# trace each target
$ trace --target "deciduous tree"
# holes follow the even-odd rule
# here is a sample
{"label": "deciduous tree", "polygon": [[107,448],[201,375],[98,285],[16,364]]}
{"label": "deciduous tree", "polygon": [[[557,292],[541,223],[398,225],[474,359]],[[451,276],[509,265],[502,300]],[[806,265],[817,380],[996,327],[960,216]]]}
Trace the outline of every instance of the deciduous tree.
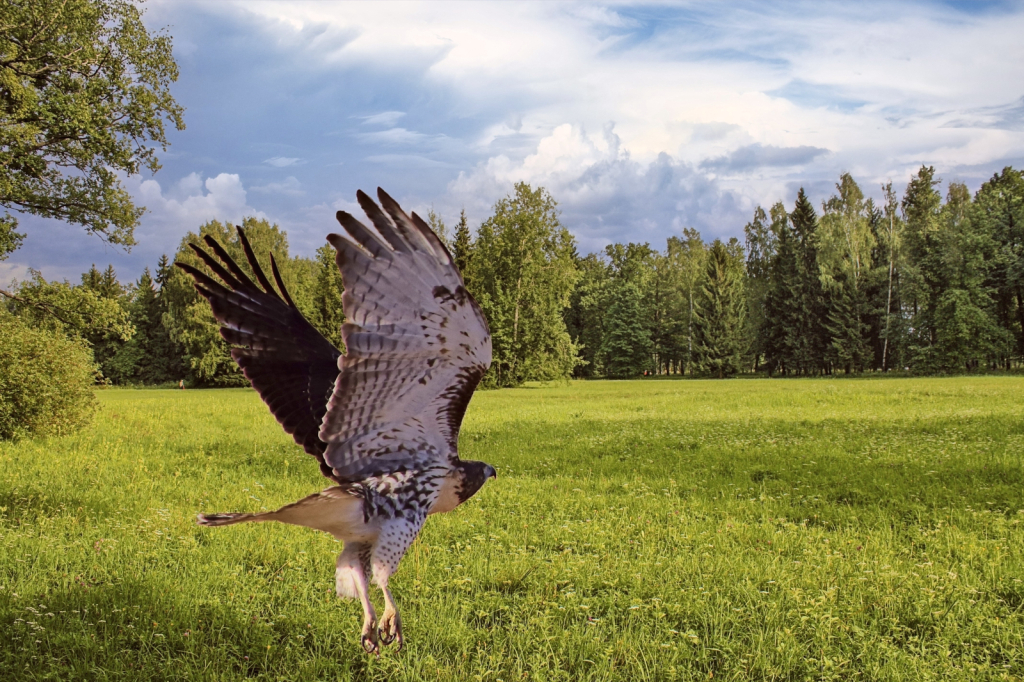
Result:
{"label": "deciduous tree", "polygon": [[[150,34],[144,26],[138,6],[125,0],[7,0],[0,8],[0,207],[75,223],[115,244],[134,245],[134,230],[144,209],[136,206],[122,184],[121,177],[159,168],[155,147],[166,148],[165,123],[183,129],[182,109],[174,100],[168,87],[179,75],[172,54],[170,37],[163,33]],[[0,219],[0,258],[20,244],[16,218],[7,212]]]}

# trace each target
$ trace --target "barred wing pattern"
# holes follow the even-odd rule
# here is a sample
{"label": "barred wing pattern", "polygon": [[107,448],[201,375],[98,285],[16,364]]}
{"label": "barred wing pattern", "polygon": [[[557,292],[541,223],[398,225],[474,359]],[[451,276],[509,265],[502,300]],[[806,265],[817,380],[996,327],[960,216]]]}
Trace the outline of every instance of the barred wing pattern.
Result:
{"label": "barred wing pattern", "polygon": [[254,283],[215,240],[207,235],[204,240],[220,261],[195,244],[189,244],[199,257],[224,284],[220,283],[193,266],[179,262],[175,264],[194,278],[196,288],[209,302],[223,338],[232,345],[231,355],[283,428],[308,453],[316,458],[324,475],[333,479],[331,468],[324,461],[325,443],[317,436],[338,374],[338,359],[342,354],[301,315],[289,295],[271,254],[271,269],[281,295],[276,292],[260,266],[242,228],[238,228],[239,237],[251,269],[260,285]]}
{"label": "barred wing pattern", "polygon": [[471,395],[491,362],[491,342],[487,322],[467,290],[448,250],[416,214],[407,215],[391,197],[378,188],[382,209],[361,191],[356,197],[375,228],[374,232],[347,213],[339,211],[337,217],[347,235],[328,235],[328,241],[335,247],[344,285],[343,306],[347,321],[341,330],[347,348],[318,437],[328,445],[323,456],[338,481],[356,481],[368,476],[425,464],[424,459],[446,464],[456,461],[458,432]]}

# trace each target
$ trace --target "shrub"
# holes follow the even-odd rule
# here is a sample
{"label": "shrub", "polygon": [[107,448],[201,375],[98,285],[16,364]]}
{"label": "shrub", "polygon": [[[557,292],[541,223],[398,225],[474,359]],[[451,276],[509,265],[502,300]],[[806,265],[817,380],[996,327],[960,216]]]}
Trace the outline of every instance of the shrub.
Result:
{"label": "shrub", "polygon": [[0,310],[0,439],[13,439],[29,436],[65,435],[85,426],[91,419],[98,405],[93,392],[96,370],[91,351],[80,341],[73,341],[52,332],[31,328],[18,318]]}

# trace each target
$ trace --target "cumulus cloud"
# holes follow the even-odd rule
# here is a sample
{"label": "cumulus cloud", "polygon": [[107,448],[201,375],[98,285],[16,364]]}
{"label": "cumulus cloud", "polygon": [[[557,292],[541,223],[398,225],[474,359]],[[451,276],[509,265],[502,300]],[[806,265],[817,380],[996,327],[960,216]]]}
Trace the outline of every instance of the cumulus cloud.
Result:
{"label": "cumulus cloud", "polygon": [[[659,241],[681,225],[694,225],[709,235],[740,234],[754,204],[792,199],[798,185],[827,194],[841,171],[850,171],[868,193],[890,178],[900,185],[923,163],[935,165],[942,177],[978,183],[1006,164],[1024,164],[1024,102],[1012,84],[1024,81],[1024,9],[1011,3],[746,3],[328,3],[302,0],[216,3],[180,0],[152,3],[146,16],[151,27],[172,26],[181,74],[176,91],[189,106],[188,131],[171,134],[172,154],[162,154],[161,197],[144,220],[160,243],[175,246],[183,230],[159,220],[158,211],[196,227],[201,206],[248,211],[244,190],[288,229],[291,243],[317,245],[333,226],[331,204],[380,184],[410,208],[435,208],[455,217],[464,203],[472,221],[482,220],[518,178],[550,188],[585,250],[619,239]],[[47,246],[69,260],[95,257],[78,240],[80,228],[68,228],[68,239],[48,239]],[[240,174],[235,193],[206,187],[222,171]],[[241,111],[222,102],[257,102]],[[617,122],[611,134],[602,130],[605,121]]]}
{"label": "cumulus cloud", "polygon": [[89,264],[113,264],[123,281],[135,279],[146,266],[152,270],[161,254],[173,255],[187,231],[196,231],[204,223],[214,219],[236,224],[245,216],[267,217],[247,203],[247,193],[238,174],[223,173],[204,179],[197,173],[190,173],[164,189],[157,180],[128,179],[126,185],[138,205],[146,206],[147,210],[135,232],[137,244],[129,251],[107,244],[96,237],[88,235],[81,226],[68,224],[61,221],[25,216],[21,222],[28,236],[23,247],[11,255],[6,272],[23,272],[29,267],[41,270],[46,277],[76,281]]}
{"label": "cumulus cloud", "polygon": [[202,223],[214,219],[238,222],[245,216],[262,214],[248,205],[246,191],[238,174],[221,173],[204,181],[194,173],[181,180],[175,190],[188,192],[182,200],[173,198],[174,191],[165,195],[159,182],[153,179],[142,181],[133,192],[134,197],[149,209],[141,227],[143,233],[172,224],[180,224],[193,231]]}
{"label": "cumulus cloud", "polygon": [[492,157],[468,173],[461,173],[448,187],[449,203],[464,205],[475,214],[485,215],[496,200],[512,191],[515,183],[522,181],[548,189],[559,203],[563,222],[577,237],[584,252],[596,250],[613,241],[625,240],[649,242],[656,248],[662,248],[666,237],[679,234],[683,227],[697,227],[709,238],[727,235],[752,207],[742,196],[720,187],[716,181],[690,164],[663,153],[649,161],[635,161],[609,123],[599,135],[590,135],[581,127],[563,123],[539,142],[535,152],[516,162],[504,155]]}

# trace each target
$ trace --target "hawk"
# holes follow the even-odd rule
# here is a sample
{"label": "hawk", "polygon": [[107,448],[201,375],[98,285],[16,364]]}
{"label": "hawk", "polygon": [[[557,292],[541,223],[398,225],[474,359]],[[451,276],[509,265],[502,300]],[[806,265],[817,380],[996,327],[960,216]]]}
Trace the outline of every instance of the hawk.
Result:
{"label": "hawk", "polygon": [[[336,564],[336,591],[339,597],[360,599],[364,616],[360,643],[368,653],[379,653],[381,645],[404,644],[400,616],[387,582],[430,514],[450,511],[474,495],[497,472],[487,463],[460,460],[457,447],[460,426],[472,394],[491,361],[491,340],[486,320],[464,283],[449,251],[420,217],[406,214],[390,196],[378,188],[380,206],[360,190],[356,197],[376,231],[345,212],[336,213],[345,235],[329,234],[343,282],[343,354],[304,318],[287,292],[272,254],[270,260],[276,291],[260,266],[242,228],[238,228],[239,239],[256,281],[252,281],[214,238],[204,237],[215,257],[196,244],[189,245],[221,282],[185,262],[175,264],[193,277],[197,291],[208,300],[233,358],[287,433],[318,461],[321,473],[336,484],[275,511],[260,513],[199,513],[200,526],[224,526],[244,522],[277,521],[326,531],[345,544]],[[386,607],[379,621],[368,594],[371,581],[382,589]]]}

